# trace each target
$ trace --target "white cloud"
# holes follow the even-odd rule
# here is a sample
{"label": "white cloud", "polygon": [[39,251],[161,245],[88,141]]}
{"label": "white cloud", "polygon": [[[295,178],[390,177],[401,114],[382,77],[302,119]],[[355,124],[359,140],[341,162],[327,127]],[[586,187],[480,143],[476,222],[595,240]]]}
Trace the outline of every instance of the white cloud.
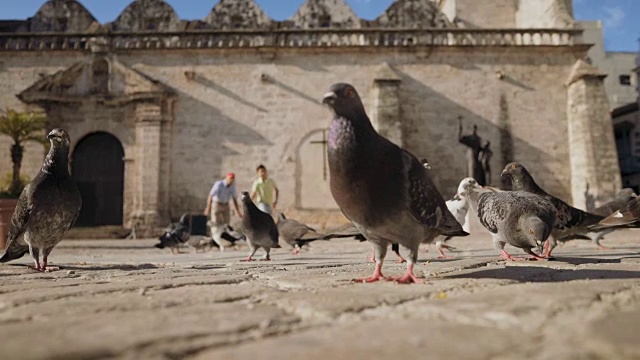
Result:
{"label": "white cloud", "polygon": [[605,27],[610,28],[617,28],[622,26],[626,15],[622,8],[618,7],[604,7],[603,10],[605,14],[603,20]]}

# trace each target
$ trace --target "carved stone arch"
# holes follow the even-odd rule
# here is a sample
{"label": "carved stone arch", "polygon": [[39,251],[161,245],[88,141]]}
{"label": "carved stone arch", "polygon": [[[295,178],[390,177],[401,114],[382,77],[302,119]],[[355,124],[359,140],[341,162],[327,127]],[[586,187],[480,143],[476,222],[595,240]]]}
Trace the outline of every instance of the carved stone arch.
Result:
{"label": "carved stone arch", "polygon": [[110,26],[113,31],[129,31],[133,32],[146,31],[159,31],[163,32],[180,31],[184,27],[182,22],[172,7],[163,0],[136,0],[127,7]]}
{"label": "carved stone arch", "polygon": [[269,27],[271,20],[254,0],[220,0],[214,7],[204,21],[207,23],[209,28],[229,30],[236,29],[257,29]]}
{"label": "carved stone arch", "polygon": [[301,6],[291,19],[293,27],[304,29],[331,28],[360,28],[360,20],[349,6],[342,0],[306,0]]}
{"label": "carved stone arch", "polygon": [[28,29],[22,29],[31,32],[89,32],[97,30],[100,26],[96,19],[85,7],[75,0],[49,0],[43,5],[33,17],[28,20]]}
{"label": "carved stone arch", "polygon": [[[41,106],[46,112],[52,127],[60,127],[68,130],[74,146],[82,139],[93,133],[109,133],[121,143],[124,169],[122,213],[125,227],[135,226],[141,235],[150,234],[154,228],[169,220],[168,208],[169,198],[169,177],[162,174],[169,174],[171,146],[171,125],[174,115],[173,107],[176,100],[176,94],[172,89],[110,56],[94,54],[60,72],[44,77],[17,96],[25,103]],[[90,150],[99,154],[101,140],[97,138]],[[86,181],[97,183],[90,173],[83,175]]]}
{"label": "carved stone arch", "polygon": [[71,175],[79,190],[83,200],[83,205],[76,223],[80,226],[123,225],[125,170],[125,157],[123,145],[119,139],[111,133],[103,131],[96,131],[88,134],[78,140],[73,148],[71,156]]}
{"label": "carved stone arch", "polygon": [[417,0],[396,0],[391,4],[387,10],[376,19],[377,25],[381,27],[394,28],[444,28],[455,27],[439,9],[435,3],[431,1]]}

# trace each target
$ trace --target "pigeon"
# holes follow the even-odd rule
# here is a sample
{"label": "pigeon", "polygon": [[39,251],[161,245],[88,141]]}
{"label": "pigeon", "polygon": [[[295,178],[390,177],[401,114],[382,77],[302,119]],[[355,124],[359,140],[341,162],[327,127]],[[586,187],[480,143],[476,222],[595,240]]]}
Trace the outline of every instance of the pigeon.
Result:
{"label": "pigeon", "polygon": [[[51,144],[50,150],[45,158],[41,169],[31,183],[25,187],[19,197],[17,205],[12,216],[11,223],[8,234],[7,245],[4,255],[0,258],[0,262],[7,262],[21,257],[28,252],[32,256],[34,263],[34,269],[43,272],[57,270],[57,268],[48,266],[48,257],[54,247],[61,241],[63,236],[74,224],[78,216],[82,204],[82,200],[77,187],[71,179],[68,169],[68,161],[70,142],[70,137],[64,129],[53,129],[47,136]],[[41,251],[43,255],[41,263],[39,257]]]}
{"label": "pigeon", "polygon": [[270,248],[281,248],[278,242],[279,234],[277,226],[270,215],[258,209],[251,199],[249,193],[245,191],[241,195],[241,199],[243,206],[242,229],[249,245],[251,251],[249,257],[240,261],[253,261],[253,256],[258,248],[262,248],[267,252],[263,260],[270,261]]}
{"label": "pigeon", "polygon": [[[466,186],[478,185],[475,179],[469,177],[462,180],[455,195],[449,200],[445,202],[448,209],[459,223],[464,226],[466,222],[466,217],[470,206],[465,191]],[[444,254],[443,248],[450,249],[454,248],[443,243],[452,238],[451,236],[439,236],[436,241],[436,248],[439,253],[438,258],[452,258]]]}
{"label": "pigeon", "polygon": [[298,254],[303,246],[313,241],[320,240],[330,240],[327,235],[319,233],[314,229],[295,220],[286,218],[285,214],[281,212],[278,216],[277,228],[280,236],[283,240],[294,248],[292,251],[294,254]]}
{"label": "pigeon", "polygon": [[580,210],[569,205],[560,199],[549,194],[539,187],[525,167],[517,163],[508,163],[504,169],[501,176],[511,181],[513,190],[518,191],[525,191],[539,195],[550,201],[556,209],[557,217],[554,228],[551,235],[545,245],[545,257],[550,257],[552,251],[557,245],[557,240],[577,234],[583,234],[588,232],[588,226],[593,225],[601,221],[604,217],[599,215],[593,214]]}
{"label": "pigeon", "polygon": [[420,242],[431,242],[438,235],[464,236],[468,235],[448,210],[442,196],[438,191],[425,168],[415,156],[378,134],[372,125],[356,90],[349,84],[340,83],[332,85],[322,102],[328,105],[334,114],[329,130],[327,149],[330,175],[330,188],[333,198],[345,215],[374,247],[376,262],[373,276],[355,281],[373,282],[385,279],[382,274],[382,265],[389,243],[397,243],[408,249],[410,254],[406,272],[403,276],[388,279],[401,283],[424,282],[413,274],[413,269],[417,259]]}
{"label": "pigeon", "polygon": [[[236,242],[241,241],[245,241],[246,237],[242,230],[242,219],[233,218],[229,224],[227,224],[220,235],[220,238],[225,241],[230,243],[232,247],[236,247]],[[221,252],[224,251],[224,248],[220,248],[220,246],[214,241],[212,236],[212,246],[218,248]],[[206,223],[209,227],[211,229],[212,224],[210,221]]]}
{"label": "pigeon", "polygon": [[178,223],[172,223],[165,229],[163,235],[159,237],[160,243],[153,245],[159,249],[170,248],[172,253],[180,253],[179,247],[190,239],[191,231],[191,214],[186,213],[181,216]]}
{"label": "pigeon", "polygon": [[202,235],[191,235],[186,242],[186,244],[193,248],[197,254],[198,250],[205,252],[210,249],[214,246],[215,242],[213,241],[211,237],[206,236]]}
{"label": "pigeon", "polygon": [[600,222],[589,227],[590,230],[614,229],[619,228],[635,228],[640,227],[640,197],[635,197],[623,207],[607,217],[601,220]]}
{"label": "pigeon", "polygon": [[[616,198],[590,211],[591,213],[602,216],[608,216],[623,208],[624,206],[637,197],[633,189],[627,188],[620,190],[616,197]],[[563,243],[567,241],[576,239],[591,240],[598,249],[604,250],[608,249],[599,242],[607,235],[618,229],[613,227],[611,228],[607,228],[596,230],[588,229],[591,231],[586,234],[578,234],[560,239],[557,241]]]}
{"label": "pigeon", "polygon": [[495,248],[501,251],[502,258],[510,260],[522,260],[512,256],[503,249],[506,244],[521,248],[530,255],[532,260],[545,259],[531,250],[536,247],[541,253],[543,244],[551,234],[557,217],[555,208],[549,200],[539,195],[523,191],[496,192],[485,190],[474,181],[466,181],[464,185],[464,193],[468,198],[481,223],[491,234],[493,242]]}

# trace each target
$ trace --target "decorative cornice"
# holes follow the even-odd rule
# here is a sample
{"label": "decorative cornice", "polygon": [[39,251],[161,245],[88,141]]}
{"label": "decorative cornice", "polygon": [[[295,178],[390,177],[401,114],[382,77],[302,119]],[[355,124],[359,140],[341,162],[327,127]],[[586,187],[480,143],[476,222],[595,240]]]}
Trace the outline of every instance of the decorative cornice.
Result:
{"label": "decorative cornice", "polygon": [[107,105],[116,106],[132,102],[154,103],[161,99],[169,99],[176,96],[175,92],[167,86],[134,69],[128,67],[108,55],[94,55],[65,69],[53,74],[42,78],[28,88],[17,95],[20,100],[28,104],[59,103],[80,103],[89,100]]}
{"label": "decorative cornice", "polygon": [[303,30],[292,29],[288,30],[245,30],[225,31],[195,30],[159,33],[151,32],[117,32],[102,34],[59,33],[43,34],[16,33],[8,34],[0,34],[0,51],[89,51],[92,43],[106,44],[111,52],[145,50],[259,48],[329,48],[352,47],[414,47],[449,46],[453,47],[520,46],[575,46],[582,45],[582,29],[309,29]]}

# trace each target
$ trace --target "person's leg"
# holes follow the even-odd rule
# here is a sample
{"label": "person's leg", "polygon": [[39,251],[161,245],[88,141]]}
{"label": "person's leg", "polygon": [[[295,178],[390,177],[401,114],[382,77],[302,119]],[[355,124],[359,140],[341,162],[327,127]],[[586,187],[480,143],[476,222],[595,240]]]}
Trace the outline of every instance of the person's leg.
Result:
{"label": "person's leg", "polygon": [[220,251],[223,252],[224,250],[224,243],[221,234],[225,231],[226,227],[230,220],[229,212],[229,208],[228,204],[223,204],[215,203],[214,208],[212,214],[212,229],[211,227],[212,238],[215,243],[219,245]]}

